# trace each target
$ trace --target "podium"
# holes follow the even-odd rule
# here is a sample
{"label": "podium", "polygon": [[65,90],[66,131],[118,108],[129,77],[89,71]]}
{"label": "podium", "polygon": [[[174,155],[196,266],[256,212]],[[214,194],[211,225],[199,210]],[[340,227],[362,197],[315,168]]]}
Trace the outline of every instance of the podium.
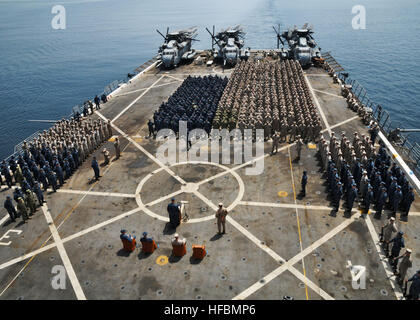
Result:
{"label": "podium", "polygon": [[202,259],[206,256],[206,252],[205,247],[204,245],[192,245],[193,253],[193,258],[201,260]]}

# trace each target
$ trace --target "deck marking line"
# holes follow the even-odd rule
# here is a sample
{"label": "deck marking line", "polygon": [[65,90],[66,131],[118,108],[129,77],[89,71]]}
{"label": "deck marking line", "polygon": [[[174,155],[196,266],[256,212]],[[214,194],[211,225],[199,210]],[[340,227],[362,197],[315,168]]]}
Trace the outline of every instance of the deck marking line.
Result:
{"label": "deck marking line", "polygon": [[329,77],[329,75],[327,74],[311,74],[303,73],[307,76],[316,76]]}
{"label": "deck marking line", "polygon": [[[150,153],[124,132],[114,124],[111,121],[111,126],[116,130],[125,138],[129,141],[137,148],[141,151],[153,161],[158,165],[161,167],[182,184],[186,183],[183,179],[176,175],[169,167],[164,164]],[[109,120],[99,112],[95,111],[100,117],[106,121]]]}
{"label": "deck marking line", "polygon": [[9,218],[9,215],[8,214],[4,216],[0,221],[0,226],[4,224],[3,223]]}
{"label": "deck marking line", "polygon": [[61,238],[51,216],[46,204],[43,204],[42,209],[43,212],[50,229],[52,235],[61,258],[67,273],[68,278],[69,278],[76,296],[78,300],[86,300],[86,297],[82,289],[79,281],[76,275],[72,265],[65,249]]}
{"label": "deck marking line", "polygon": [[302,252],[298,254],[288,261],[283,265],[274,270],[263,278],[264,282],[262,283],[259,281],[255,283],[233,298],[233,300],[240,300],[245,299],[257,291],[272,280],[278,276],[290,267],[319,247],[332,238],[337,234],[343,230],[360,217],[360,214],[354,214],[351,218],[346,220],[309,246],[305,248]]}
{"label": "deck marking line", "polygon": [[309,88],[313,97],[315,103],[317,107],[322,119],[327,130],[329,135],[331,135],[331,129],[329,125],[326,117],[315,94],[314,90],[309,80],[305,74],[304,77]]}
{"label": "deck marking line", "polygon": [[[271,203],[247,201],[240,201],[237,205],[252,206],[272,207],[287,208],[291,208],[291,209],[295,208],[302,209],[322,210],[326,210],[330,211],[334,208],[326,206],[306,205],[297,204],[285,203]],[[353,210],[351,211],[355,213],[359,211],[357,210]],[[343,210],[339,209],[341,210],[339,211],[345,211]]]}
{"label": "deck marking line", "polygon": [[109,192],[105,192],[87,191],[81,190],[63,189],[58,189],[57,192],[60,193],[80,194],[82,194],[94,196],[98,196],[115,197],[134,198],[135,198],[135,194],[115,193]]}
{"label": "deck marking line", "polygon": [[[199,182],[196,184],[201,185],[208,182],[223,176],[232,172],[240,169],[253,163],[269,156],[271,155],[268,153],[242,164],[217,174],[211,177],[205,179]],[[279,152],[291,147],[295,145],[295,143],[293,143],[282,147],[278,150]]]}
{"label": "deck marking line", "polygon": [[[264,244],[257,238],[251,233],[247,230],[230,216],[228,215],[226,218],[228,222],[255,244],[261,249],[271,256],[274,259],[278,262],[286,263],[286,261],[280,256],[270,248]],[[307,285],[314,289],[314,291],[320,295],[325,299],[330,299],[328,300],[334,299],[324,291],[309,280],[306,276],[301,274],[296,268],[291,265],[286,269],[292,269],[294,275],[299,274],[299,278]],[[195,190],[194,194],[198,197],[210,207],[215,211],[218,209],[216,205],[199,192]]]}
{"label": "deck marking line", "polygon": [[343,98],[345,97],[341,96],[334,94],[324,91],[315,89],[313,89],[314,91],[324,94],[340,98],[345,99]]}
{"label": "deck marking line", "polygon": [[[295,205],[297,205],[296,194],[294,179],[292,162],[291,157],[290,148],[288,149],[289,159],[290,169],[293,194]],[[295,208],[296,212],[296,216],[298,231],[299,240],[301,252],[302,252],[303,248],[301,232],[300,224],[299,215],[297,207]],[[302,257],[302,267],[304,276],[306,277],[306,272],[304,260]],[[306,301],[307,300],[309,300],[307,285],[305,284]]]}
{"label": "deck marking line", "polygon": [[180,79],[170,75],[166,74],[165,75],[165,76],[176,80],[182,82],[186,79]]}
{"label": "deck marking line", "polygon": [[[126,92],[121,93],[115,96],[114,97],[114,98],[127,95],[138,92],[143,91],[148,89],[146,88],[142,88],[138,89]],[[166,83],[162,84],[156,85],[152,88],[156,88],[172,84],[178,83],[178,81],[173,81],[171,82]]]}
{"label": "deck marking line", "polygon": [[111,121],[112,124],[114,122],[122,115],[130,108],[140,99],[152,88],[162,79],[163,79],[164,75],[163,75],[157,80],[149,87],[140,95],[134,100],[125,108],[115,117]]}
{"label": "deck marking line", "polygon": [[[355,116],[353,117],[348,119],[331,126],[330,125],[330,129],[333,129],[347,123],[360,118],[359,116]],[[322,131],[321,129],[321,133],[328,131],[327,129],[323,129]]]}

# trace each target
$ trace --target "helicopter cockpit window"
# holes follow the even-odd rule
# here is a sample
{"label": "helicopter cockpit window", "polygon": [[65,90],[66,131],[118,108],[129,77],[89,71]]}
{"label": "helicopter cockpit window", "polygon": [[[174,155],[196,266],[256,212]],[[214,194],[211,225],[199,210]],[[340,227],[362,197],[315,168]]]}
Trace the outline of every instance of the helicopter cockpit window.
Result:
{"label": "helicopter cockpit window", "polygon": [[301,37],[300,39],[299,37],[299,45],[302,46],[307,46],[307,42],[306,38]]}

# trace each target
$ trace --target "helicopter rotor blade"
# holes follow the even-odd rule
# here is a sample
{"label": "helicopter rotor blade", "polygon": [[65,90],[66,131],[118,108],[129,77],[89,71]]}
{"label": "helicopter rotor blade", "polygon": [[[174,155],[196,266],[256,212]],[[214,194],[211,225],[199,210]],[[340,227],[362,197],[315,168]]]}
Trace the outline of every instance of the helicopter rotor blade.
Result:
{"label": "helicopter rotor blade", "polygon": [[166,41],[167,39],[167,37],[162,34],[157,28],[156,30]]}
{"label": "helicopter rotor blade", "polygon": [[206,26],[206,31],[211,35],[212,39],[212,41],[213,39],[215,43],[221,48],[221,45],[220,44],[214,35],[209,31],[207,27]]}

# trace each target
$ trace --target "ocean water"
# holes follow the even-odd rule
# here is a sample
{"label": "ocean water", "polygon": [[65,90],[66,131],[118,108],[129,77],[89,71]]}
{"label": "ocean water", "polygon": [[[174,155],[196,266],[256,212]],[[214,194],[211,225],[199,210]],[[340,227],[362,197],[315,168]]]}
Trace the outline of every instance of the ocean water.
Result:
{"label": "ocean water", "polygon": [[[370,0],[346,1],[326,0],[310,1],[256,0],[226,1],[178,0],[65,0],[60,2],[44,0],[0,0],[0,159],[12,153],[15,145],[36,131],[48,128],[48,124],[27,121],[32,119],[55,120],[70,114],[72,107],[102,91],[105,86],[114,80],[120,79],[156,54],[162,39],[154,29],[165,31],[166,27],[181,28],[196,25],[199,29],[198,42],[193,43],[196,49],[208,49],[211,45],[211,40],[204,28],[216,24],[216,30],[231,25],[242,24],[246,31],[246,46],[253,48],[275,48],[276,38],[271,26],[281,22],[283,28],[295,25],[300,26],[307,22],[314,26],[315,38],[323,51],[330,51],[339,63],[366,88],[371,99],[380,104],[391,113],[393,121],[407,128],[420,128],[420,122],[420,83],[418,72],[420,61],[418,36],[420,32],[420,2],[416,0]],[[56,5],[63,5],[66,10],[66,30],[55,30],[51,27],[52,9]],[[351,23],[353,18],[352,9],[353,5],[364,5],[366,9],[366,30],[354,30]],[[419,140],[419,135],[412,135]]]}

